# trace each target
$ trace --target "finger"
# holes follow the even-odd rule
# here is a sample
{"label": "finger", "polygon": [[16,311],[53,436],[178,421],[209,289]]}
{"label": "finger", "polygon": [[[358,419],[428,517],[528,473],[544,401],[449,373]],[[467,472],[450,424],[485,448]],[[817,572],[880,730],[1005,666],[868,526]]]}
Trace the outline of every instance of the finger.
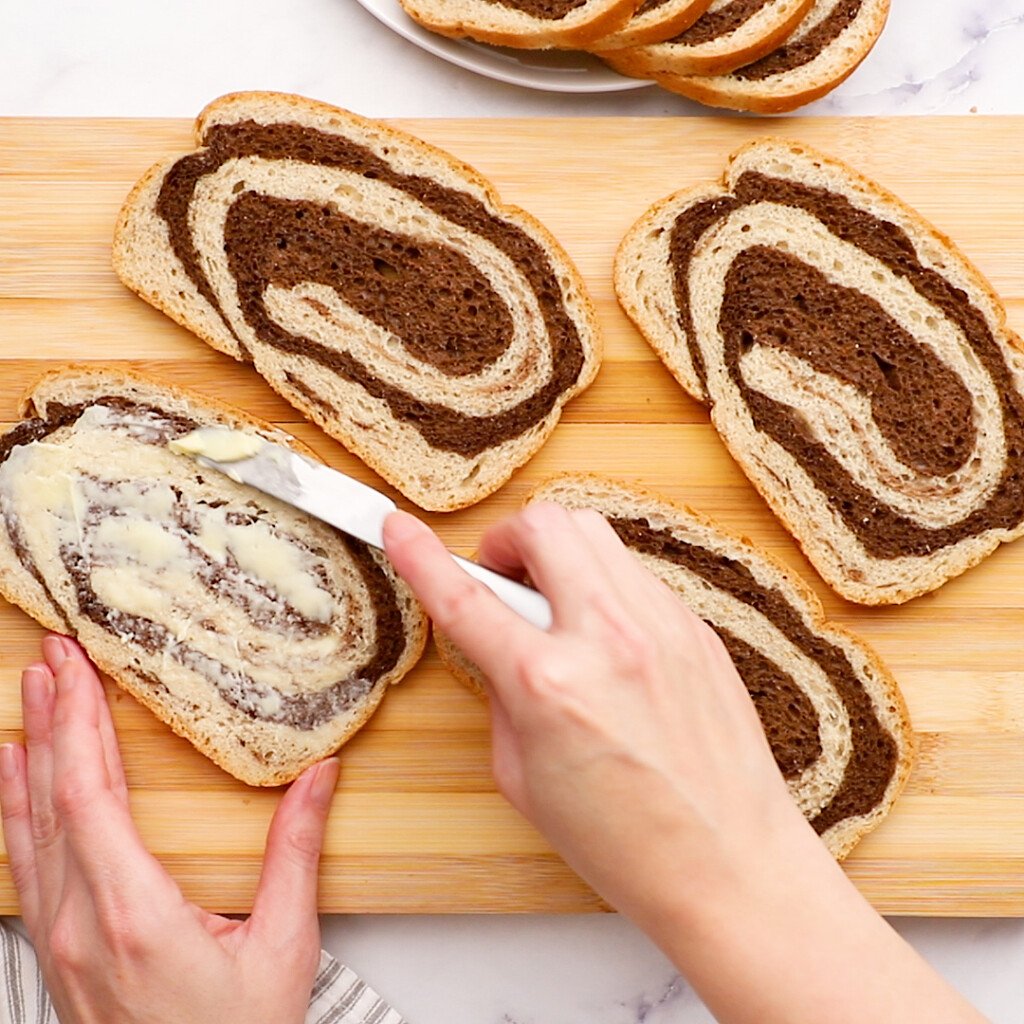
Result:
{"label": "finger", "polygon": [[173,884],[161,866],[145,849],[126,806],[112,790],[99,729],[100,701],[93,671],[83,659],[66,657],[56,673],[56,700],[53,713],[53,803],[69,855],[73,857],[74,866],[98,904],[120,912],[134,905],[144,906]]}
{"label": "finger", "polygon": [[482,538],[479,553],[483,563],[510,574],[525,571],[535,586],[551,600],[556,625],[571,628],[580,626],[596,596],[614,592],[614,581],[606,567],[607,547],[622,544],[610,533],[607,545],[594,547],[587,533],[580,527],[579,514],[553,503],[538,502],[491,528]]}
{"label": "finger", "polygon": [[454,561],[439,539],[425,524],[405,513],[394,513],[385,520],[384,532],[385,550],[398,572],[409,584],[440,630],[444,633],[494,681],[508,661],[510,651],[532,649],[545,640],[547,636],[509,609],[482,584],[469,577]]}
{"label": "finger", "polygon": [[25,925],[34,937],[38,918],[39,898],[35,852],[32,831],[26,757],[23,748],[17,744],[0,745],[0,811],[2,815],[4,842]]}
{"label": "finger", "polygon": [[98,725],[110,787],[114,793],[127,807],[129,798],[124,768],[105,690],[99,676],[85,652],[78,643],[68,637],[60,637],[61,643],[68,658],[77,658],[86,666],[97,690],[98,705]]}
{"label": "finger", "polygon": [[506,576],[519,579],[528,577],[525,555],[518,541],[519,534],[513,528],[519,518],[529,509],[535,509],[536,505],[532,504],[492,524],[486,529],[481,538],[475,556],[480,563]]}
{"label": "finger", "polygon": [[338,779],[340,764],[337,758],[329,758],[305,771],[290,787],[278,805],[269,829],[264,862],[250,920],[252,930],[272,940],[274,945],[286,946],[307,936],[311,928],[317,927],[317,910],[318,866],[329,810]]}
{"label": "finger", "polygon": [[[572,521],[591,553],[590,565],[594,584],[586,610],[590,612],[588,627],[602,636],[607,636],[609,627],[632,632],[629,625],[630,620],[641,625],[644,632],[663,633],[670,639],[676,636],[681,621],[692,630],[703,628],[703,623],[692,611],[677,592],[645,565],[635,550],[626,544],[611,521],[595,509],[584,508],[571,510]],[[581,612],[580,623],[587,621],[587,615]],[[625,522],[622,528],[629,530],[631,525]]]}
{"label": "finger", "polygon": [[574,524],[583,536],[591,549],[613,577],[620,580],[624,577],[630,582],[647,584],[655,579],[633,552],[625,544],[609,520],[595,509],[577,509],[572,512]]}
{"label": "finger", "polygon": [[68,656],[63,641],[63,637],[57,634],[48,634],[42,641],[42,651],[44,659],[51,672],[56,673]]}
{"label": "finger", "polygon": [[30,825],[40,896],[40,908],[45,918],[50,919],[49,911],[55,906],[63,887],[66,867],[63,836],[53,802],[53,756],[52,737],[55,691],[53,674],[47,664],[33,664],[22,673],[22,706],[26,756],[26,781],[28,790]]}

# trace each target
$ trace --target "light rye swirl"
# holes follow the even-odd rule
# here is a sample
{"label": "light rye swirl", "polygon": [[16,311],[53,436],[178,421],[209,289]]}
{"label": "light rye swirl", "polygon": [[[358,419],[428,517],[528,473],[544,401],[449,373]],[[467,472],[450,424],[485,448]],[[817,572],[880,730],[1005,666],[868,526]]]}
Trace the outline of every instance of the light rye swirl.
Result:
{"label": "light rye swirl", "polygon": [[315,520],[169,451],[166,442],[201,425],[224,422],[252,430],[251,425],[193,404],[189,408],[135,381],[123,384],[108,375],[96,385],[86,377],[77,389],[66,378],[47,386],[64,400],[35,396],[36,415],[0,438],[0,562],[3,593],[47,626],[78,637],[97,662],[160,717],[228,771],[252,784],[274,784],[294,778],[304,766],[329,754],[365,721],[385,692],[418,659],[426,630],[422,612],[382,555]]}
{"label": "light rye swirl", "polygon": [[624,307],[685,389],[712,407],[712,422],[745,472],[800,543],[819,572],[844,597],[865,603],[897,603],[936,588],[1024,530],[1024,410],[1020,341],[1006,329],[1004,311],[984,280],[950,243],[901,202],[845,166],[794,142],[768,141],[750,145],[734,156],[723,187],[672,195],[651,209],[624,239],[616,263],[616,287]]}
{"label": "light rye swirl", "polygon": [[646,77],[658,73],[678,75],[722,75],[767,55],[789,36],[808,12],[814,0],[715,0],[694,24],[677,34],[617,52],[601,52],[600,56],[622,73]]}
{"label": "light rye swirl", "polygon": [[[563,403],[592,380],[599,360],[596,324],[581,280],[552,240],[524,214],[498,206],[495,195],[463,166],[408,136],[309,101],[271,96],[245,103],[236,98],[213,105],[201,130],[202,149],[151,171],[127,202],[115,241],[115,265],[127,284],[221,350],[253,364],[275,389],[424,508],[449,509],[473,503],[495,489],[542,444],[558,420]],[[268,107],[283,120],[263,124]]]}
{"label": "light rye swirl", "polygon": [[[871,649],[856,637],[825,621],[820,603],[804,583],[744,540],[729,534],[691,510],[611,480],[585,475],[568,475],[545,482],[529,501],[551,501],[569,508],[592,508],[603,514],[629,549],[720,635],[752,698],[778,765],[798,806],[835,855],[840,858],[887,813],[908,775],[913,757],[913,741],[906,710],[895,681]],[[479,688],[480,674],[443,638],[439,638],[440,651],[454,674]]]}
{"label": "light rye swirl", "polygon": [[683,68],[666,68],[652,76],[662,87],[711,105],[764,113],[787,112],[816,100],[843,82],[867,56],[884,27],[888,15],[890,0],[815,0],[806,15],[777,49],[728,73],[689,73]]}

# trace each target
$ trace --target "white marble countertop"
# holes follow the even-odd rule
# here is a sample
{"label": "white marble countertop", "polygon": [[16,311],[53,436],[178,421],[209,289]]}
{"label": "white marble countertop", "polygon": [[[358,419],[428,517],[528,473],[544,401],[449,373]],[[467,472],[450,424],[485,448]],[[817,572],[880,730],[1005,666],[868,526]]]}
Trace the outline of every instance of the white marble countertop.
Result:
{"label": "white marble countertop", "polygon": [[[352,0],[177,0],[62,0],[61,4],[0,3],[0,116],[194,116],[207,101],[224,92],[252,88],[297,91],[374,116],[699,115],[707,110],[654,88],[600,95],[550,94],[498,83],[442,62],[393,34]],[[711,1019],[661,955],[626,922],[614,916],[376,917],[325,917],[323,942],[416,1024],[690,1024]],[[1024,114],[1024,0],[895,0],[887,31],[865,63],[846,84],[802,114]],[[1024,921],[900,920],[893,924],[997,1024],[1024,1024]]]}
{"label": "white marble countertop", "polygon": [[[545,93],[495,82],[446,64],[390,32],[353,0],[293,0],[285,5],[268,0],[180,0],[173,4],[149,0],[63,0],[59,3],[5,3],[0,4],[0,115],[194,116],[205,103],[224,92],[253,88],[295,91],[372,116],[657,115],[706,113],[708,109],[653,87],[624,93],[581,96]],[[854,76],[829,97],[804,109],[805,114],[1024,113],[1024,0],[893,0],[891,17],[882,38]]]}

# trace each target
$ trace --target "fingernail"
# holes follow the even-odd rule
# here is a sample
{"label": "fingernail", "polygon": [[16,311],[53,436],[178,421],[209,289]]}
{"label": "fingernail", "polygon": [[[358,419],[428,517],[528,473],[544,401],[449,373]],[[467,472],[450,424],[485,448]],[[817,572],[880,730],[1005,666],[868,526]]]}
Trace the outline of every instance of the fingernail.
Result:
{"label": "fingernail", "polygon": [[61,637],[56,635],[50,635],[45,637],[42,643],[43,657],[53,672],[56,673],[60,666],[66,661],[68,657]]}
{"label": "fingernail", "polygon": [[0,747],[0,779],[6,781],[10,781],[16,778],[18,774],[18,763],[13,744],[5,744]]}
{"label": "fingernail", "polygon": [[73,639],[66,637],[59,637],[60,642],[66,658],[71,658],[76,657],[80,654],[81,649],[77,643]]}
{"label": "fingernail", "polygon": [[23,671],[21,680],[23,706],[29,710],[37,710],[43,708],[50,699],[51,687],[48,673],[38,666],[30,666]]}
{"label": "fingernail", "polygon": [[328,808],[331,803],[336,787],[340,771],[340,761],[336,758],[329,758],[316,767],[316,771],[310,786],[310,797],[313,802],[323,808]]}
{"label": "fingernail", "polygon": [[385,532],[389,540],[393,542],[400,542],[428,532],[429,528],[413,515],[401,511],[397,511],[390,514],[385,521]]}

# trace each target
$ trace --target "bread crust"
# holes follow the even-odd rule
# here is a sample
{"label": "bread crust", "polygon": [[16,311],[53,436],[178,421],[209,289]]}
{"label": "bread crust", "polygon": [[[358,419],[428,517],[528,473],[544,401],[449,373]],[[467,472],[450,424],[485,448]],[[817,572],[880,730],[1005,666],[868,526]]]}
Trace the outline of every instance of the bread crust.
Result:
{"label": "bread crust", "polygon": [[[867,57],[882,31],[887,20],[890,0],[866,0],[863,17],[858,17],[861,35],[856,39],[848,29],[807,67],[802,67],[757,81],[749,81],[733,73],[755,59],[720,70],[706,68],[687,72],[681,67],[652,73],[651,77],[664,89],[711,106],[743,111],[769,114],[790,112],[825,96],[848,78]],[[769,55],[770,51],[758,55],[757,59]]]}
{"label": "bread crust", "polygon": [[785,41],[813,6],[814,0],[778,0],[778,5],[756,33],[751,33],[745,26],[705,44],[692,46],[673,43],[668,35],[664,41],[652,41],[647,45],[624,50],[598,52],[599,56],[614,69],[628,76],[650,78],[662,85],[660,77],[724,75],[768,55]]}
{"label": "bread crust", "polygon": [[635,13],[624,27],[615,32],[597,39],[589,44],[586,48],[599,55],[606,51],[614,51],[648,44],[671,38],[692,26],[705,13],[712,0],[669,0],[656,9],[645,13]]}
{"label": "bread crust", "polygon": [[[441,149],[390,126],[314,100],[290,94],[249,92],[228,94],[209,103],[196,118],[195,135],[197,151],[202,149],[206,132],[215,124],[262,116],[279,121],[289,116],[370,135],[384,148],[393,147],[451,175],[496,214],[525,232],[544,251],[562,288],[563,302],[577,329],[584,356],[581,372],[572,386],[564,390],[544,418],[524,432],[481,453],[476,460],[485,469],[471,473],[472,460],[449,457],[454,470],[408,426],[390,418],[391,438],[387,446],[371,431],[359,426],[359,416],[345,416],[345,410],[327,411],[287,384],[282,374],[260,373],[277,393],[421,507],[433,511],[452,511],[478,502],[498,488],[542,447],[559,420],[563,406],[592,383],[600,366],[603,345],[596,311],[582,276],[551,232],[522,208],[503,203],[494,185],[476,170]],[[234,336],[219,325],[216,313],[198,293],[181,304],[164,278],[154,288],[148,260],[166,241],[156,237],[150,212],[162,179],[181,153],[150,168],[130,192],[120,212],[114,234],[113,268],[127,287],[214,348],[236,359],[245,359]],[[437,460],[436,481],[421,470],[423,462],[433,457]],[[466,478],[453,482],[445,475],[457,472],[464,461]],[[407,463],[414,459],[419,463],[414,471]]]}
{"label": "bread crust", "polygon": [[[1002,341],[1007,358],[1018,366],[1016,380],[1022,380],[1020,367],[1024,365],[1024,341],[1008,328],[1005,309],[990,284],[950,238],[888,190],[841,161],[796,141],[765,137],[747,143],[731,155],[720,185],[681,190],[654,203],[625,235],[616,252],[615,287],[621,306],[682,387],[701,403],[711,403],[692,366],[683,332],[667,322],[665,308],[654,309],[636,285],[635,270],[654,236],[669,229],[678,214],[695,202],[730,194],[732,169],[773,153],[809,161],[847,183],[852,194],[865,203],[881,208],[911,236],[918,251],[941,251],[948,270],[971,288],[973,301],[983,307],[994,336]],[[844,598],[865,605],[900,604],[931,591],[982,561],[1001,544],[1024,534],[1024,522],[1011,531],[989,530],[967,542],[960,542],[941,556],[923,556],[912,578],[899,585],[878,586],[856,578],[847,564],[838,560],[821,526],[815,529],[794,517],[786,500],[787,495],[759,478],[733,432],[712,413],[712,420],[727,449],[827,583]]]}
{"label": "bread crust", "polygon": [[[389,687],[402,679],[421,657],[427,640],[427,618],[417,603],[409,604],[410,615],[403,616],[407,642],[400,660],[358,709],[344,730],[333,737],[329,748],[318,749],[298,759],[276,766],[262,766],[227,745],[216,743],[207,732],[195,730],[194,723],[169,701],[161,700],[153,686],[114,656],[122,644],[115,638],[99,644],[80,634],[83,622],[65,622],[55,616],[53,607],[34,600],[31,593],[19,588],[15,573],[0,573],[0,595],[39,622],[46,629],[78,638],[97,667],[157,717],[221,768],[249,785],[263,787],[283,785],[345,743],[368,721]],[[42,374],[25,392],[18,405],[22,419],[35,415],[46,403],[46,394],[76,385],[80,389],[95,384],[108,393],[138,388],[143,395],[156,393],[204,417],[204,421],[255,431],[312,459],[320,460],[308,446],[270,424],[222,401],[210,399],[128,368],[95,362],[67,364]],[[0,545],[6,544],[5,534],[0,534]]]}
{"label": "bread crust", "polygon": [[470,38],[485,43],[513,48],[540,49],[584,49],[594,40],[615,32],[627,24],[640,0],[591,0],[561,19],[542,19],[511,11],[490,0],[459,0],[455,14],[451,2],[446,8],[444,0],[400,0],[404,10],[415,21],[437,34],[456,39]]}

